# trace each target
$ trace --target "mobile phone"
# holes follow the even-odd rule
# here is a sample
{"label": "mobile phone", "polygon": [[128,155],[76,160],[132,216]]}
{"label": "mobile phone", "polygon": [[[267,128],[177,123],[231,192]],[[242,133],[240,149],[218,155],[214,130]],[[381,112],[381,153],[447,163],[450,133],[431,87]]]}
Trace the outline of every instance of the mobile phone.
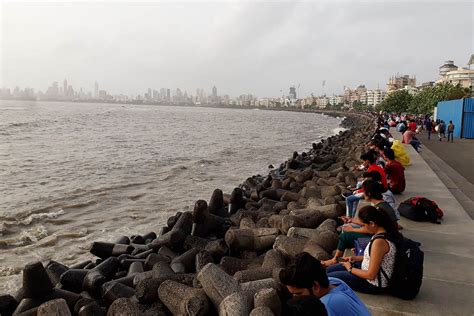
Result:
{"label": "mobile phone", "polygon": [[346,262],[344,258],[340,257],[338,257],[337,260],[339,262]]}

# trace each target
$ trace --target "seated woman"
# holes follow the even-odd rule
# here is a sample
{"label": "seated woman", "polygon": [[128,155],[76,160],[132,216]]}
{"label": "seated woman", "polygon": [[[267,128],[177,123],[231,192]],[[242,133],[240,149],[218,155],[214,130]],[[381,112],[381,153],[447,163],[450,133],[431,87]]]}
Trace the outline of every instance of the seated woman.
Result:
{"label": "seated woman", "polygon": [[389,285],[389,280],[393,274],[395,264],[396,248],[396,243],[402,239],[402,235],[398,231],[394,222],[386,212],[381,211],[373,206],[364,206],[359,212],[358,216],[365,230],[369,233],[373,235],[362,256],[344,257],[341,259],[342,263],[330,266],[326,270],[329,277],[334,277],[344,281],[351,288],[356,291],[372,294],[380,293]]}
{"label": "seated woman", "polygon": [[[381,175],[377,172],[374,171],[370,172],[365,172],[363,175],[363,180],[358,185],[357,190],[354,191],[352,195],[343,195],[346,200],[346,215],[341,217],[344,223],[350,223],[355,215],[358,206],[359,200],[364,198],[364,190],[362,186],[363,181],[370,180],[372,180],[381,183]],[[382,194],[382,200],[389,204],[390,207],[394,210],[397,221],[401,218],[396,208],[395,198],[393,194],[390,190],[385,190]],[[386,205],[384,204],[382,207]]]}
{"label": "seated woman", "polygon": [[[320,262],[327,267],[335,264],[338,262],[338,258],[342,257],[345,249],[349,249],[354,247],[354,243],[356,239],[364,237],[371,237],[372,233],[368,231],[358,217],[351,220],[351,223],[359,225],[361,227],[353,227],[356,225],[347,225],[343,226],[343,230],[339,236],[339,239],[336,252],[333,258]],[[388,203],[383,200],[382,194],[385,190],[379,182],[369,179],[364,181],[362,187],[364,191],[364,199],[369,202],[378,210],[387,214],[397,228],[397,216],[395,211]]]}

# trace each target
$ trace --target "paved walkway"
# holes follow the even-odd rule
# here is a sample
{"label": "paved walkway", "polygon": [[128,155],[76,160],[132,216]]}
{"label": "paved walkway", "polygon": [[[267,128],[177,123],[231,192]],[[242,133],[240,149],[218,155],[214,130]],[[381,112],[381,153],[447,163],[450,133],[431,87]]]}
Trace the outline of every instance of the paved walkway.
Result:
{"label": "paved walkway", "polygon": [[473,166],[474,148],[474,139],[457,139],[452,143],[447,143],[444,138],[440,143],[436,134],[429,141],[427,138],[427,134],[425,133],[418,136],[423,143],[423,148],[421,155],[428,164],[431,167],[453,195],[468,213],[473,220],[474,218],[474,170]]}
{"label": "paved walkway", "polygon": [[403,233],[407,237],[422,243],[422,249],[425,253],[423,285],[419,294],[414,300],[406,301],[389,296],[382,296],[359,294],[362,299],[375,315],[474,315],[474,222],[446,186],[425,161],[411,146],[405,146],[412,160],[412,165],[406,169],[407,188],[403,195],[398,197],[398,203],[412,196],[421,195],[436,200],[445,213],[445,217],[441,225],[415,222],[402,218],[401,224],[404,228]]}
{"label": "paved walkway", "polygon": [[431,140],[428,140],[426,131],[418,136],[425,147],[426,147],[459,173],[463,175],[464,178],[472,184],[474,184],[474,170],[473,166],[474,148],[474,139],[463,139],[455,138],[453,143],[447,142],[447,138],[443,139],[439,142],[437,134],[432,134]]}

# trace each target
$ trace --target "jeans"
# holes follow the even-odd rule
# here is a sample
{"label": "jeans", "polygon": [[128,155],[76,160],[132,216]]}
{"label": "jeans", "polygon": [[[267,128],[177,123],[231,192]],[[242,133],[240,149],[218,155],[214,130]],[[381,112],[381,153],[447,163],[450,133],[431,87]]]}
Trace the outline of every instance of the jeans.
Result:
{"label": "jeans", "polygon": [[410,143],[414,149],[418,152],[419,150],[420,145],[421,147],[421,142],[418,140],[413,139],[413,140],[410,141]]}
{"label": "jeans", "polygon": [[346,216],[350,217],[354,217],[357,210],[358,204],[361,197],[360,197],[356,195],[351,195],[346,198]]}
{"label": "jeans", "polygon": [[451,137],[451,142],[453,142],[453,132],[448,132],[448,141],[449,141]]}
{"label": "jeans", "polygon": [[[328,277],[334,277],[339,279],[343,281],[352,289],[359,292],[371,294],[377,294],[382,292],[382,289],[367,282],[367,280],[361,278],[354,275],[348,271],[346,269],[342,264],[335,264],[337,265],[332,265],[327,268],[326,272]],[[354,265],[355,269],[356,267],[360,269],[361,263],[359,262]]]}
{"label": "jeans", "polygon": [[427,129],[428,135],[428,140],[430,140],[431,134],[431,129]]}

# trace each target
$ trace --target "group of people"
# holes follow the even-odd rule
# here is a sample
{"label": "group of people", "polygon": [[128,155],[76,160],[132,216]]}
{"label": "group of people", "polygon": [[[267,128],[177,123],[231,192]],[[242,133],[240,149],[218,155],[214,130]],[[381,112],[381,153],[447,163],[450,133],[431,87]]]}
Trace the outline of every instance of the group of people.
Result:
{"label": "group of people", "polygon": [[455,125],[453,123],[451,119],[448,124],[443,120],[439,119],[433,120],[428,114],[423,117],[412,117],[400,115],[392,115],[385,121],[385,126],[396,127],[397,131],[403,133],[404,143],[412,145],[417,151],[421,144],[416,135],[426,131],[427,135],[427,139],[430,140],[432,134],[437,134],[439,141],[447,138],[447,141],[453,142],[454,138]]}
{"label": "group of people", "polygon": [[[333,258],[320,262],[307,253],[302,253],[295,257],[289,266],[280,273],[280,280],[294,297],[286,305],[287,315],[370,315],[369,311],[354,291],[372,294],[377,294],[385,292],[394,273],[396,261],[397,246],[403,239],[398,222],[400,216],[395,206],[394,194],[401,194],[405,189],[404,165],[397,159],[396,153],[392,148],[394,141],[390,134],[389,129],[380,121],[377,129],[367,147],[367,151],[360,157],[364,164],[354,167],[363,172],[355,186],[347,189],[351,191],[343,195],[346,200],[346,215],[340,217],[340,231],[338,244]],[[344,256],[345,249],[354,249],[354,256]],[[358,209],[358,202],[363,199],[369,203]]]}
{"label": "group of people", "polygon": [[425,117],[424,124],[423,123],[424,128],[427,132],[429,141],[431,138],[431,134],[433,133],[437,133],[439,141],[442,141],[443,138],[446,138],[446,130],[447,132],[447,140],[453,142],[453,138],[454,134],[455,126],[451,120],[447,126],[446,127],[446,123],[442,120],[438,120],[434,121],[429,118],[430,117]]}

